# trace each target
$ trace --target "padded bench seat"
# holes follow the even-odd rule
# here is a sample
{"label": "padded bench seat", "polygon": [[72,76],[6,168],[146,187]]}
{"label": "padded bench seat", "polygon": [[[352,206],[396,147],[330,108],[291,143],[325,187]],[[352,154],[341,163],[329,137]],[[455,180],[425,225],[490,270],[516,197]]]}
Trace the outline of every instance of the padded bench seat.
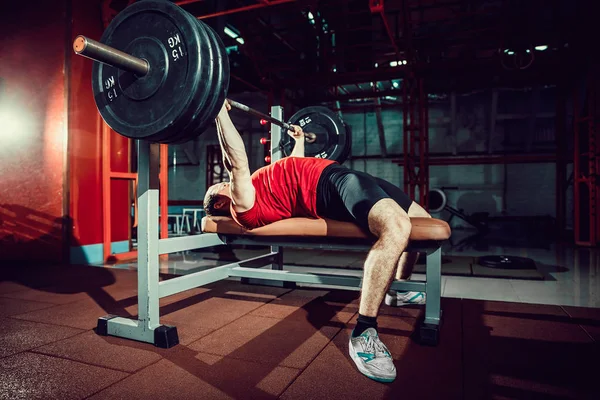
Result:
{"label": "padded bench seat", "polygon": [[[202,231],[206,233],[214,233],[230,235],[271,236],[318,237],[329,237],[342,238],[365,239],[371,240],[372,237],[363,232],[358,226],[352,223],[325,219],[293,218],[278,221],[268,225],[251,230],[245,229],[237,224],[231,217],[203,217],[202,222]],[[440,241],[447,240],[451,234],[451,230],[447,222],[432,218],[411,218],[412,228],[410,241]]]}

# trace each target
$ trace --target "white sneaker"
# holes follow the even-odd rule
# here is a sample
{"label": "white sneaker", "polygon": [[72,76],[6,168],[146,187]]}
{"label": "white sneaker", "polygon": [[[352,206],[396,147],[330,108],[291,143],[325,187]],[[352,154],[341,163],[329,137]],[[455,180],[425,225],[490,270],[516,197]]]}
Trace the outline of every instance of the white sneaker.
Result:
{"label": "white sneaker", "polygon": [[385,304],[389,306],[395,307],[399,307],[409,305],[421,305],[426,303],[426,292],[416,292],[412,291],[406,292],[398,292],[391,290],[385,295]]}
{"label": "white sneaker", "polygon": [[356,337],[350,337],[349,346],[349,353],[360,372],[369,378],[381,382],[391,382],[395,380],[396,376],[396,369],[391,355],[389,351],[379,338],[377,331],[373,328],[368,328],[360,335]]}

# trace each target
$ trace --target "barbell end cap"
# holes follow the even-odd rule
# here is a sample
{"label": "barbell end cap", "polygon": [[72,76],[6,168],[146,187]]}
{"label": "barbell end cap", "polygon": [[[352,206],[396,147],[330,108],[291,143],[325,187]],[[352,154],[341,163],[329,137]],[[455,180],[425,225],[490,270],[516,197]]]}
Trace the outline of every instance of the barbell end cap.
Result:
{"label": "barbell end cap", "polygon": [[88,42],[86,37],[82,35],[78,35],[75,39],[73,43],[73,49],[76,54],[80,54],[84,51],[87,46]]}

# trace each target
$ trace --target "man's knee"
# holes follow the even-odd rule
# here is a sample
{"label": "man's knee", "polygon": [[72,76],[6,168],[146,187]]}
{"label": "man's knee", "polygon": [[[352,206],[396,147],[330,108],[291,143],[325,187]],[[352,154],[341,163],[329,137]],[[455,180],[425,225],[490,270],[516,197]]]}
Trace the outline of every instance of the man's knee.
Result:
{"label": "man's knee", "polygon": [[409,208],[408,212],[408,216],[412,218],[432,218],[432,216],[421,206],[417,203],[413,201],[413,202]]}
{"label": "man's knee", "polygon": [[410,218],[406,212],[392,199],[382,199],[375,204],[369,213],[369,228],[373,234],[379,237],[384,235],[392,239],[397,238],[398,240],[407,239],[410,234],[412,227]]}

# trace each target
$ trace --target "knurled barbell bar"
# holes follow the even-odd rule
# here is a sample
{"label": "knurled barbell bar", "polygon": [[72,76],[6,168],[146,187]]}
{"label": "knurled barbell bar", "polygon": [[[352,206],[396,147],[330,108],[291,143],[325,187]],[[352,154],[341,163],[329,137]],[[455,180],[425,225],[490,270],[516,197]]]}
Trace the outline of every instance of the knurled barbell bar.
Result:
{"label": "knurled barbell bar", "polygon": [[[76,37],[73,44],[75,53],[94,60],[92,82],[95,101],[101,116],[114,131],[126,137],[160,143],[177,143],[189,141],[203,133],[217,115],[226,97],[229,86],[229,62],[223,43],[213,29],[173,3],[157,0],[141,0],[127,7],[113,19],[98,42],[81,35]],[[293,130],[292,125],[300,125],[307,134],[306,155],[332,159],[342,162],[348,156],[350,141],[344,124],[337,114],[324,107],[309,107],[298,112],[286,123],[235,101],[228,100],[232,107],[264,119],[285,129]],[[288,135],[282,135],[281,146],[285,154],[291,153],[292,142]]]}

